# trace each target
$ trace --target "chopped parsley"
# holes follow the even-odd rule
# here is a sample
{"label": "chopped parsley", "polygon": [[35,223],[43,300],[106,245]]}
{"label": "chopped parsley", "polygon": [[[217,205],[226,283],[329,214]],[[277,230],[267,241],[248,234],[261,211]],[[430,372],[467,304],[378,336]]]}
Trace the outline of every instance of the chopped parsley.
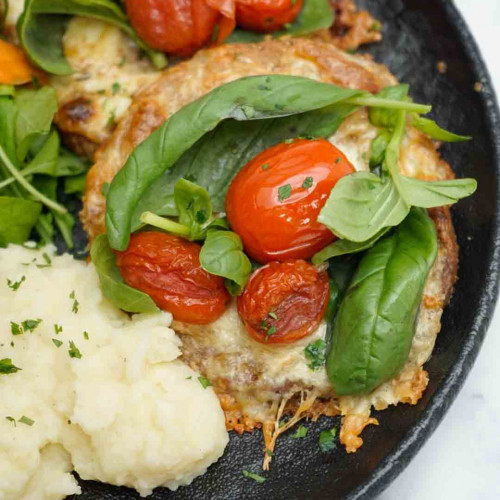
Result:
{"label": "chopped parsley", "polygon": [[0,360],[0,375],[9,374],[15,373],[21,370],[21,369],[12,364],[12,360],[8,358],[5,358]]}
{"label": "chopped parsley", "polygon": [[283,427],[287,422],[285,421],[287,420],[281,420],[278,425],[279,428]]}
{"label": "chopped parsley", "polygon": [[25,276],[23,275],[19,281],[14,282],[9,279],[7,279],[7,284],[9,288],[13,291],[17,291],[22,283],[26,280]]}
{"label": "chopped parsley", "polygon": [[8,421],[13,423],[16,428],[17,425],[16,420],[12,417],[11,416],[7,416],[5,417]]}
{"label": "chopped parsley", "polygon": [[305,438],[307,434],[308,430],[305,426],[301,425],[300,425],[295,433],[296,434],[294,434],[290,436],[292,439],[296,439]]}
{"label": "chopped parsley", "polygon": [[83,334],[85,340],[89,340],[89,335],[87,331],[84,331]]}
{"label": "chopped parsley", "polygon": [[341,162],[341,158],[339,157],[337,157],[335,161],[336,165],[337,164]]}
{"label": "chopped parsley", "polygon": [[31,320],[33,319],[29,319],[22,322],[22,328],[26,331],[33,332],[38,326],[42,321],[41,319]]}
{"label": "chopped parsley", "polygon": [[114,82],[112,86],[112,94],[115,95],[119,92],[120,88],[121,88],[119,83],[118,82]]}
{"label": "chopped parsley", "polygon": [[268,340],[268,338],[276,333],[276,327],[277,326],[273,325],[272,326],[268,328],[266,335],[266,343]]}
{"label": "chopped parsley", "polygon": [[63,331],[63,327],[57,324],[54,324],[54,330],[56,334],[58,334],[62,332]]}
{"label": "chopped parsley", "polygon": [[292,192],[292,188],[290,184],[287,184],[280,187],[279,186],[278,193],[278,198],[279,202],[282,202],[290,197]]}
{"label": "chopped parsley", "polygon": [[198,379],[203,388],[205,389],[213,384],[211,382],[209,379],[202,376],[199,376]]}
{"label": "chopped parsley", "polygon": [[50,266],[52,263],[50,256],[46,253],[44,252],[42,255],[42,257],[46,263],[46,264]]}
{"label": "chopped parsley", "polygon": [[261,166],[262,170],[266,170],[269,166],[269,165],[270,164],[266,163]]}
{"label": "chopped parsley", "polygon": [[30,419],[29,417],[23,416],[17,421],[20,423],[22,423],[26,425],[31,426],[35,423],[34,420]]}
{"label": "chopped parsley", "polygon": [[302,185],[303,190],[304,189],[307,189],[311,187],[313,184],[313,178],[309,176],[310,177],[306,177]]}
{"label": "chopped parsley", "polygon": [[187,378],[186,376],[186,380],[191,380],[192,378],[192,376],[188,376]]}
{"label": "chopped parsley", "polygon": [[314,342],[308,344],[304,351],[306,359],[310,362],[307,366],[313,371],[315,371],[325,364],[326,347],[326,343],[323,339],[319,339]]}
{"label": "chopped parsley", "polygon": [[12,335],[20,335],[24,333],[20,325],[19,324],[12,321],[10,322],[11,326],[11,331]]}
{"label": "chopped parsley", "polygon": [[266,480],[267,479],[257,474],[244,470],[242,471],[243,476],[252,479],[258,483],[264,483]]}
{"label": "chopped parsley", "polygon": [[266,454],[271,457],[275,456],[274,455],[274,452],[269,449],[266,449]]}
{"label": "chopped parsley", "polygon": [[79,349],[78,349],[73,341],[70,341],[69,344],[70,347],[68,351],[70,357],[73,358],[81,359],[82,355]]}
{"label": "chopped parsley", "polygon": [[273,319],[277,320],[278,318],[277,314],[273,311],[270,311],[267,315]]}
{"label": "chopped parsley", "polygon": [[319,440],[319,447],[322,452],[327,452],[332,451],[336,448],[335,439],[338,429],[334,428],[330,430],[325,430],[320,433]]}
{"label": "chopped parsley", "polygon": [[80,305],[76,297],[74,289],[70,294],[68,298],[73,299],[72,310],[73,313],[77,314],[79,310],[79,305]]}
{"label": "chopped parsley", "polygon": [[111,128],[114,126],[115,122],[115,112],[112,112],[109,117],[107,121],[106,126],[107,128]]}
{"label": "chopped parsley", "polygon": [[382,28],[381,24],[378,22],[374,22],[371,27],[370,30],[371,31],[380,32]]}
{"label": "chopped parsley", "polygon": [[54,338],[53,340],[52,338],[52,341],[57,348],[59,348],[63,343],[63,342],[59,340]]}

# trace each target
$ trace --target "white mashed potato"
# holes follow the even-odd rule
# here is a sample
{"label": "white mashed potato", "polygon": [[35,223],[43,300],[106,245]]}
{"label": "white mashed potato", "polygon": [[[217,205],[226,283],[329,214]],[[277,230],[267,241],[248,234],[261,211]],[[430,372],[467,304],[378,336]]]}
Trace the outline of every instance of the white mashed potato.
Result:
{"label": "white mashed potato", "polygon": [[[202,387],[197,374],[179,360],[181,342],[170,328],[170,314],[136,315],[132,320],[103,300],[94,268],[69,256],[51,257],[51,265],[47,267],[41,252],[13,246],[0,250],[0,360],[9,359],[22,371],[0,375],[0,496],[1,500],[22,499],[59,499],[81,491],[70,471],[75,469],[81,477],[135,488],[143,496],[150,494],[153,488],[161,485],[172,489],[188,484],[221,456],[228,441],[223,412],[212,389]],[[43,320],[31,331],[13,336],[11,322],[22,325],[23,320]],[[21,281],[18,289],[14,290],[7,284]]]}

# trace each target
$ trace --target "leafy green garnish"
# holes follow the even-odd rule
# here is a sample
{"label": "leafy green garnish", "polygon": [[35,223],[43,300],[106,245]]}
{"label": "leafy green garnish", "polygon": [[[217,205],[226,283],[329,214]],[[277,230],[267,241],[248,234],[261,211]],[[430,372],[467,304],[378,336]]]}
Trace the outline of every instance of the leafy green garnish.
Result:
{"label": "leafy green garnish", "polygon": [[26,425],[31,426],[35,423],[34,420],[31,419],[25,416],[23,416],[17,421],[20,423],[22,423]]}
{"label": "leafy green garnish", "polygon": [[311,177],[306,177],[306,178],[303,183],[302,186],[303,189],[307,189],[311,187],[313,184],[313,178]]}
{"label": "leafy green garnish", "polygon": [[8,420],[8,421],[13,423],[16,428],[17,426],[16,420],[13,417],[9,416],[5,416],[6,420]]}
{"label": "leafy green garnish", "polygon": [[334,428],[330,430],[325,430],[320,433],[319,440],[319,447],[322,452],[328,452],[333,451],[336,447],[335,438],[337,434],[337,430],[338,429]]}
{"label": "leafy green garnish", "polygon": [[20,335],[24,333],[20,325],[19,324],[12,321],[10,323],[11,327],[11,331],[12,335]]}
{"label": "leafy green garnish", "polygon": [[52,341],[57,348],[59,348],[63,343],[63,342],[59,340],[54,338],[53,340],[52,338]]}
{"label": "leafy green garnish", "polygon": [[72,311],[75,315],[76,314],[79,312],[79,307],[80,305],[77,299],[76,298],[76,294],[74,290],[70,293],[69,298],[73,300],[72,305]]}
{"label": "leafy green garnish", "polygon": [[280,186],[278,190],[278,199],[280,203],[287,199],[291,196],[292,190],[292,188],[290,184],[285,184],[287,185]]}
{"label": "leafy green garnish", "polygon": [[258,483],[264,483],[266,480],[266,478],[259,475],[255,473],[250,472],[246,470],[243,470],[242,473],[245,477],[252,479]]}
{"label": "leafy green garnish", "polygon": [[300,425],[294,434],[290,436],[292,439],[296,439],[305,438],[307,434],[308,430],[305,426],[301,425]]}
{"label": "leafy green garnish", "polygon": [[25,281],[26,277],[23,275],[20,280],[14,282],[9,279],[7,279],[7,284],[10,289],[14,291],[17,291],[23,282]]}
{"label": "leafy green garnish", "polygon": [[21,369],[12,364],[12,360],[8,358],[5,358],[0,360],[0,375],[3,374],[11,374],[21,370]]}
{"label": "leafy green garnish", "polygon": [[83,356],[82,355],[79,349],[78,349],[73,341],[70,341],[69,344],[69,348],[68,352],[70,357],[79,359]]}
{"label": "leafy green garnish", "polygon": [[98,274],[103,295],[115,306],[125,311],[133,313],[148,313],[157,312],[158,309],[153,301],[148,295],[125,284],[116,264],[116,257],[109,245],[108,239],[106,235],[99,235],[95,240],[91,249],[91,258]]}
{"label": "leafy green garnish", "polygon": [[205,389],[210,386],[212,386],[212,385],[211,381],[207,378],[202,376],[199,376],[198,379],[203,388]]}
{"label": "leafy green garnish", "polygon": [[33,332],[42,321],[43,320],[39,319],[34,320],[28,319],[29,320],[24,320],[22,323],[22,327],[24,331],[26,331]]}
{"label": "leafy green garnish", "polygon": [[311,370],[316,371],[325,364],[326,343],[323,339],[319,339],[307,345],[307,347],[304,350],[305,356],[309,363],[308,365]]}
{"label": "leafy green garnish", "polygon": [[54,324],[54,330],[56,334],[58,334],[62,332],[63,331],[63,327],[57,324]]}

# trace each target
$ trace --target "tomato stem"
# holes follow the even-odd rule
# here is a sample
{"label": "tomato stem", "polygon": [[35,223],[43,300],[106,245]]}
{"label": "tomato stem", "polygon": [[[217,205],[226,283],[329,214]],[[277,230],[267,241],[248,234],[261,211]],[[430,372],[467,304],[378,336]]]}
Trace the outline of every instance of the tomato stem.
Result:
{"label": "tomato stem", "polygon": [[433,106],[403,101],[379,98],[374,96],[363,97],[355,97],[346,100],[344,103],[362,106],[375,107],[404,110],[421,114],[425,114],[430,112]]}
{"label": "tomato stem", "polygon": [[161,217],[151,212],[145,212],[140,215],[140,220],[143,224],[147,224],[152,226],[157,227],[171,233],[182,236],[189,236],[190,232],[190,228],[186,226],[173,221],[167,218]]}

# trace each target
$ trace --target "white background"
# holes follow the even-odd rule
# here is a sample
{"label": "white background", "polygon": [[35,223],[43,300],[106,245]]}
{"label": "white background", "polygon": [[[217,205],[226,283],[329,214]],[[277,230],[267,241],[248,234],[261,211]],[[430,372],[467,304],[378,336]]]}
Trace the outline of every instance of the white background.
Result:
{"label": "white background", "polygon": [[[417,456],[389,488],[380,496],[379,500],[500,500],[500,306],[496,313],[479,356],[461,392],[438,428]],[[500,0],[454,0],[462,12],[480,46],[494,82],[498,96],[500,96]]]}

